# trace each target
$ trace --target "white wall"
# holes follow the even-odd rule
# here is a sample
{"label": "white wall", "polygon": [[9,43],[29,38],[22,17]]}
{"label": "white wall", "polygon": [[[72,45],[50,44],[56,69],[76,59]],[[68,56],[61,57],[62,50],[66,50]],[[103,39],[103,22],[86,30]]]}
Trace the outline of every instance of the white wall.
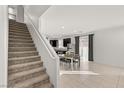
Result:
{"label": "white wall", "polygon": [[41,19],[42,23],[41,25],[42,33],[49,35],[49,37],[53,38],[58,37],[60,37],[60,35],[69,35],[71,36],[75,34],[83,34],[91,31],[95,31],[99,29],[110,27],[123,25],[124,23],[124,6],[109,6],[111,5],[105,6],[101,6],[93,5],[95,6],[89,5],[90,6],[78,5],[59,5],[60,6],[53,5],[44,13]]}
{"label": "white wall", "polygon": [[50,44],[44,35],[40,34],[40,32],[38,32],[38,28],[35,28],[33,21],[30,17],[29,15],[30,13],[26,11],[24,12],[25,14],[25,23],[26,23],[31,34],[32,38],[39,53],[39,56],[40,54],[42,60],[44,64],[43,64],[46,69],[47,74],[49,75],[51,83],[55,86],[53,87],[59,87],[59,58]]}
{"label": "white wall", "polygon": [[58,44],[59,42],[58,46],[59,48],[63,48],[64,47],[63,44],[63,39],[58,39]]}
{"label": "white wall", "polygon": [[106,64],[117,66],[122,67],[124,67],[124,26],[119,26],[121,27],[115,27],[101,30],[94,32],[95,36],[94,34],[94,62],[96,62]]}
{"label": "white wall", "polygon": [[24,5],[24,8],[27,12],[28,10],[29,15],[33,22],[36,28],[39,29],[39,19],[42,14],[51,6],[47,5]]}
{"label": "white wall", "polygon": [[18,5],[16,8],[16,21],[18,22],[22,22],[23,24],[24,20],[24,9],[22,5]]}
{"label": "white wall", "polygon": [[8,65],[8,11],[7,6],[4,5],[0,5],[0,87],[7,87],[7,73],[8,67],[7,69]]}
{"label": "white wall", "polygon": [[11,5],[7,6],[13,8],[16,16],[16,21],[19,22],[23,23],[24,21],[24,7],[21,5]]}
{"label": "white wall", "polygon": [[71,47],[72,49],[71,50],[75,52],[75,37],[71,37]]}

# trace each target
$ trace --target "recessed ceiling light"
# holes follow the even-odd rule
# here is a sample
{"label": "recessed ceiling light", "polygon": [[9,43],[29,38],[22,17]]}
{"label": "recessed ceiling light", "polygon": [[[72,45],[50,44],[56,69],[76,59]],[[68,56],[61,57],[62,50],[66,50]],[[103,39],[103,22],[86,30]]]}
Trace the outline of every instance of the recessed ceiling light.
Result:
{"label": "recessed ceiling light", "polygon": [[66,27],[62,26],[60,27],[63,29]]}

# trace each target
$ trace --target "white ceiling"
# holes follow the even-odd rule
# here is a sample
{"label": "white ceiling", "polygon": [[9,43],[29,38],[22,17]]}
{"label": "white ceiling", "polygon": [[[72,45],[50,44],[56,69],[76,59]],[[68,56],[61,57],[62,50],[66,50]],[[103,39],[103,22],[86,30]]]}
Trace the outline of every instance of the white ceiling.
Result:
{"label": "white ceiling", "polygon": [[49,5],[24,5],[24,8],[28,13],[34,24],[37,29],[39,29],[39,19],[42,14],[51,6]]}
{"label": "white ceiling", "polygon": [[[66,6],[62,5],[64,6],[57,5],[59,6],[52,6],[42,15],[41,19],[42,22],[41,27],[45,26],[43,27],[45,28],[41,28],[43,33],[51,37],[60,37],[62,35],[66,36],[64,35],[81,34],[86,33],[91,31],[95,31],[101,29],[116,26],[120,26],[124,25],[124,6],[88,6],[84,5],[78,6],[74,5],[72,6],[70,5]],[[36,15],[38,14],[36,13],[35,13]],[[40,11],[39,9],[38,11]]]}
{"label": "white ceiling", "polygon": [[32,14],[32,16],[40,17],[50,6],[51,5],[24,5],[24,8],[27,9],[30,14]]}
{"label": "white ceiling", "polygon": [[18,5],[8,5],[8,7],[15,8],[17,8]]}

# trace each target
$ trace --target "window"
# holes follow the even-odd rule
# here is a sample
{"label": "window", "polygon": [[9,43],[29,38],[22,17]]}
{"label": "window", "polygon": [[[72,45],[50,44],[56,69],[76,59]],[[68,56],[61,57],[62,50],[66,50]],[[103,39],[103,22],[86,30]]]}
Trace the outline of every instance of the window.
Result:
{"label": "window", "polygon": [[9,19],[14,19],[15,21],[16,18],[15,9],[11,7],[8,8]]}
{"label": "window", "polygon": [[71,43],[71,38],[65,38],[67,39],[63,39],[63,46],[66,47],[67,47],[67,45]]}
{"label": "window", "polygon": [[58,43],[58,40],[50,40],[50,44],[54,47],[57,47]]}

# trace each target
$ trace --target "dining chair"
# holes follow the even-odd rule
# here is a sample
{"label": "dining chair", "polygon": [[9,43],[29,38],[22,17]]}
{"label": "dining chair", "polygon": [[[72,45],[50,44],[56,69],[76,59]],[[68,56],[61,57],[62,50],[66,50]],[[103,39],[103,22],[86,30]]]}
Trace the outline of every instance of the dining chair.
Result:
{"label": "dining chair", "polygon": [[78,64],[80,68],[80,58],[79,54],[75,54],[75,56],[73,58],[73,62],[74,64]]}

